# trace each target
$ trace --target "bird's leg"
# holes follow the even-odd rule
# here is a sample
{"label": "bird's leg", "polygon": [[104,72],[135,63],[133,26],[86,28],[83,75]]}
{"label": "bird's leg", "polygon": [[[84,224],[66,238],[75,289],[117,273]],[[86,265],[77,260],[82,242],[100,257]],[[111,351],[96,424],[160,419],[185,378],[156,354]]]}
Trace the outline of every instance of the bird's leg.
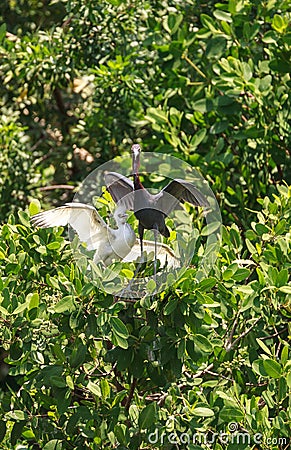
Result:
{"label": "bird's leg", "polygon": [[[154,234],[154,275],[155,289],[157,285],[157,276],[156,278],[157,270],[157,246],[158,230],[157,226],[154,226],[153,230]],[[153,302],[155,298],[155,294],[151,295],[151,299]]]}
{"label": "bird's leg", "polygon": [[132,284],[140,270],[143,264],[143,243],[144,229],[143,225],[139,222],[138,227],[138,231],[140,240],[141,254],[141,261],[138,263],[134,273],[133,277],[129,282],[127,286],[122,290],[120,296],[122,297],[125,292],[130,290]]}
{"label": "bird's leg", "polygon": [[154,281],[156,282],[157,264],[157,247],[158,229],[156,228],[153,229],[154,235]]}
{"label": "bird's leg", "polygon": [[138,226],[138,231],[140,240],[141,256],[142,258],[143,254],[143,244],[144,228],[140,221],[139,223]]}

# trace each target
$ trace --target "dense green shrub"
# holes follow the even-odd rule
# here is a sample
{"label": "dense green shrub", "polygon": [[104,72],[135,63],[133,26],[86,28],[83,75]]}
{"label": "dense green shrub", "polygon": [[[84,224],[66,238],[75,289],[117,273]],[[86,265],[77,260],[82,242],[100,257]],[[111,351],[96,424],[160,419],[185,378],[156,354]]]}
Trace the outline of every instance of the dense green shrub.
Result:
{"label": "dense green shrub", "polygon": [[[0,431],[6,449],[20,442],[28,448],[88,448],[173,448],[167,440],[176,432],[176,439],[193,439],[193,434],[209,440],[212,432],[216,442],[215,448],[249,448],[261,438],[262,448],[279,448],[277,444],[271,447],[266,442],[286,442],[290,433],[290,409],[288,392],[291,386],[289,328],[291,291],[290,284],[291,244],[290,236],[291,190],[282,185],[272,201],[267,197],[261,200],[257,217],[243,239],[236,225],[225,227],[218,260],[209,277],[197,284],[193,281],[197,269],[190,267],[172,289],[153,300],[146,298],[135,302],[116,299],[97,290],[75,265],[67,242],[59,231],[30,229],[27,213],[21,212],[16,224],[13,217],[1,228],[0,243],[1,272],[0,295],[1,327],[0,340],[8,374],[2,382]],[[249,447],[240,441],[233,447],[231,439],[243,439],[231,431],[248,433]],[[219,441],[223,433],[227,433],[226,447]]]}

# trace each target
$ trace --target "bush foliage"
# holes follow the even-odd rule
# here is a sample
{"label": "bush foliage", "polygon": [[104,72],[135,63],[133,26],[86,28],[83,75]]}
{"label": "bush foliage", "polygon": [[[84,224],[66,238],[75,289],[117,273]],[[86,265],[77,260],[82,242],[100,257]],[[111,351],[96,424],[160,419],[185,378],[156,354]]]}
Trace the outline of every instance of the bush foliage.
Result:
{"label": "bush foliage", "polygon": [[[291,249],[290,126],[290,84],[291,9],[288,1],[246,2],[145,1],[116,0],[101,2],[78,0],[48,2],[31,0],[5,1],[1,11],[0,42],[0,65],[2,109],[0,119],[1,154],[0,303],[0,447],[15,449],[127,449],[208,449],[283,449],[289,446],[291,369],[290,360]],[[42,209],[69,202],[74,190],[92,169],[117,155],[128,153],[132,142],[141,141],[144,150],[171,154],[195,166],[206,177],[220,204],[224,225],[218,258],[209,276],[195,284],[196,267],[192,264],[170,289],[153,298],[132,302],[98,291],[76,265],[63,229],[36,229],[30,226],[30,215]]]}

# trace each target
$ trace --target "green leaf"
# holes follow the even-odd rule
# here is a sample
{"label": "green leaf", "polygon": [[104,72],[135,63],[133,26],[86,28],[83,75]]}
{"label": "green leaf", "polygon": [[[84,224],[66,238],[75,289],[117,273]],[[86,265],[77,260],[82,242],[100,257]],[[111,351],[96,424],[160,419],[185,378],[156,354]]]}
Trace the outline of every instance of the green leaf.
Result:
{"label": "green leaf", "polygon": [[52,242],[48,244],[47,243],[47,248],[50,250],[57,250],[61,247],[61,243],[57,241],[53,241],[55,242]]}
{"label": "green leaf", "polygon": [[98,396],[96,397],[100,397],[102,396],[100,387],[97,384],[90,381],[89,381],[87,385],[87,387],[92,394]]}
{"label": "green leaf", "polygon": [[263,365],[265,370],[267,374],[268,375],[273,378],[279,378],[281,375],[282,370],[281,365],[277,362],[271,359],[265,359],[267,360],[263,360]]}
{"label": "green leaf", "polygon": [[223,422],[239,422],[243,420],[244,419],[244,415],[242,411],[240,409],[233,407],[232,407],[227,406],[223,407],[219,414],[220,418]]}
{"label": "green leaf", "polygon": [[209,408],[205,407],[196,407],[191,411],[193,414],[193,415],[201,417],[211,417],[215,415],[214,411]]}
{"label": "green leaf", "polygon": [[15,446],[22,433],[22,431],[27,421],[23,420],[19,422],[15,422],[11,431],[10,441],[13,447],[14,446]]}
{"label": "green leaf", "polygon": [[132,279],[134,276],[134,272],[132,270],[126,269],[122,269],[120,272],[120,274],[125,276],[128,279]]}
{"label": "green leaf", "polygon": [[214,10],[213,14],[216,19],[220,20],[231,23],[232,22],[232,18],[230,13],[220,10],[216,9],[218,10]]}
{"label": "green leaf", "polygon": [[288,270],[286,269],[282,269],[277,275],[276,286],[280,287],[283,286],[287,285],[288,281]]}
{"label": "green leaf", "polygon": [[215,286],[217,282],[216,278],[212,277],[210,277],[201,281],[197,286],[199,290],[203,292],[203,291],[207,291],[211,289]]}
{"label": "green leaf", "polygon": [[6,24],[4,23],[2,23],[0,27],[0,44],[3,41],[6,35]]}
{"label": "green leaf", "polygon": [[205,137],[207,133],[206,129],[201,129],[191,138],[190,143],[192,148],[191,149],[192,151],[197,148],[200,143],[202,142]]}
{"label": "green leaf", "polygon": [[255,225],[255,229],[258,235],[261,236],[264,234],[269,232],[270,231],[264,224],[258,223],[256,224]]}
{"label": "green leaf", "polygon": [[39,305],[39,295],[36,291],[35,293],[29,294],[27,295],[26,300],[27,301],[29,306],[28,307],[29,311],[30,310],[34,308],[37,308]]}
{"label": "green leaf", "polygon": [[51,384],[59,388],[65,388],[67,386],[65,378],[58,376],[51,376],[50,379]]}
{"label": "green leaf", "polygon": [[272,27],[277,31],[280,33],[284,33],[286,29],[288,26],[289,21],[283,17],[277,14],[275,14],[272,21]]}
{"label": "green leaf", "polygon": [[252,367],[255,373],[259,374],[259,375],[264,377],[268,376],[263,364],[263,359],[258,359],[254,361],[253,360]]}
{"label": "green leaf", "polygon": [[13,420],[22,421],[27,418],[27,414],[19,409],[15,409],[7,413],[7,417],[8,417]]}
{"label": "green leaf", "polygon": [[211,342],[204,336],[200,334],[196,334],[193,338],[194,342],[201,351],[204,352],[209,353],[213,351],[213,348]]}
{"label": "green leaf", "polygon": [[28,304],[29,303],[25,302],[21,304],[12,312],[13,315],[17,315],[24,311],[26,308],[27,310]]}
{"label": "green leaf", "polygon": [[158,108],[154,108],[150,107],[147,110],[147,114],[145,117],[154,122],[161,123],[161,124],[166,123],[168,122],[168,118],[167,113],[162,110]]}
{"label": "green leaf", "polygon": [[252,70],[249,64],[245,62],[242,63],[243,72],[243,76],[245,81],[250,81],[253,75]]}
{"label": "green leaf", "polygon": [[94,314],[90,314],[87,316],[86,323],[86,336],[90,338],[90,337],[95,336],[97,328],[97,322],[96,315]]}
{"label": "green leaf", "polygon": [[141,412],[139,416],[138,422],[141,429],[147,429],[151,427],[152,425],[156,423],[157,419],[156,403],[152,402],[144,408]]}
{"label": "green leaf", "polygon": [[287,199],[289,195],[289,191],[287,186],[283,185],[278,185],[277,187],[278,191],[282,197],[285,197]]}
{"label": "green leaf", "polygon": [[202,113],[205,113],[213,110],[213,101],[210,99],[203,98],[203,99],[198,100],[193,103],[192,106],[194,110]]}
{"label": "green leaf", "polygon": [[81,343],[78,343],[80,344],[76,347],[74,349],[71,355],[70,359],[70,363],[71,367],[80,367],[84,362],[86,358],[87,354],[87,347],[85,344]]}
{"label": "green leaf", "polygon": [[222,274],[223,280],[227,281],[231,279],[238,269],[238,265],[236,263],[232,263]]}
{"label": "green leaf", "polygon": [[4,438],[6,433],[6,422],[2,420],[0,420],[0,441],[1,443]]}
{"label": "green leaf", "polygon": [[216,36],[209,40],[208,40],[205,53],[206,57],[211,58],[220,58],[223,53],[225,49],[227,44],[227,40],[222,36]]}
{"label": "green leaf", "polygon": [[43,450],[63,450],[62,441],[57,439],[53,439],[46,443],[42,449]]}
{"label": "green leaf", "polygon": [[182,14],[176,15],[178,14],[169,14],[169,16],[165,18],[164,22],[163,20],[163,25],[166,31],[170,33],[170,34],[174,34],[178,29],[180,25],[183,20],[184,16]]}
{"label": "green leaf", "polygon": [[221,223],[216,221],[207,225],[202,229],[201,234],[203,236],[208,236],[210,235],[219,229],[221,225]]}
{"label": "green leaf", "polygon": [[216,122],[210,127],[210,128],[209,132],[212,134],[217,134],[221,133],[227,129],[229,125],[229,121],[227,120],[220,120]]}
{"label": "green leaf", "polygon": [[165,305],[164,310],[164,315],[168,315],[170,314],[176,309],[178,302],[179,299],[177,297],[173,299],[172,299]]}
{"label": "green leaf", "polygon": [[248,269],[244,268],[240,268],[233,274],[232,279],[239,282],[244,280],[250,276],[251,271]]}
{"label": "green leaf", "polygon": [[251,240],[247,239],[246,240],[245,242],[248,249],[251,254],[256,254],[257,252],[256,248],[255,247],[250,241]]}
{"label": "green leaf", "polygon": [[75,307],[72,295],[69,295],[62,298],[57,304],[53,306],[53,310],[57,313],[61,313],[75,310]]}
{"label": "green leaf", "polygon": [[129,436],[128,429],[125,424],[116,424],[114,428],[114,432],[116,437],[120,444],[122,444],[126,446],[127,449],[128,447],[127,443],[128,445]]}
{"label": "green leaf", "polygon": [[212,31],[216,31],[215,32],[219,31],[219,28],[217,24],[211,16],[205,14],[201,14],[200,17],[201,22],[203,26],[203,27],[207,28]]}
{"label": "green leaf", "polygon": [[154,279],[150,279],[147,283],[146,287],[148,292],[151,293],[153,293],[156,289],[156,283]]}
{"label": "green leaf", "polygon": [[285,232],[286,228],[286,221],[287,220],[283,219],[279,221],[275,227],[275,231],[274,229],[276,235],[281,235]]}
{"label": "green leaf", "polygon": [[113,329],[113,334],[112,339],[113,343],[124,349],[127,349],[128,347],[128,343],[127,339],[126,339],[122,337],[118,334],[115,333]]}
{"label": "green leaf", "polygon": [[279,287],[279,291],[287,294],[291,294],[291,286],[289,285],[285,285],[287,286],[283,286]]}
{"label": "green leaf", "polygon": [[288,360],[288,357],[289,349],[287,345],[286,344],[283,348],[282,352],[281,353],[281,362],[284,366]]}
{"label": "green leaf", "polygon": [[66,361],[66,357],[59,343],[55,343],[53,347],[53,351],[55,356],[63,363]]}
{"label": "green leaf", "polygon": [[41,205],[38,199],[33,199],[29,205],[29,212],[31,216],[35,215],[40,212],[41,208]]}
{"label": "green leaf", "polygon": [[100,381],[100,386],[101,390],[102,398],[105,399],[110,396],[110,386],[107,380],[103,378]]}
{"label": "green leaf", "polygon": [[265,353],[271,356],[272,356],[272,352],[270,350],[262,340],[258,338],[256,338],[256,340],[259,345],[263,350]]}
{"label": "green leaf", "polygon": [[69,375],[67,375],[66,378],[66,385],[72,390],[74,390],[74,383],[72,377]]}
{"label": "green leaf", "polygon": [[129,335],[127,328],[123,322],[117,317],[112,316],[111,318],[110,316],[110,323],[112,327],[114,332],[118,335],[125,339],[127,339]]}

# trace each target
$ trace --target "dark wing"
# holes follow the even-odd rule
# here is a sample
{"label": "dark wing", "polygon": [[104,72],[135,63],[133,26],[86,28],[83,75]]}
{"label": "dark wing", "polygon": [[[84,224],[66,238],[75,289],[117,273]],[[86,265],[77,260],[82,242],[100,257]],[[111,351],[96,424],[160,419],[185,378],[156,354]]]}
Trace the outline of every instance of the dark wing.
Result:
{"label": "dark wing", "polygon": [[167,215],[176,208],[179,202],[183,203],[185,201],[195,206],[209,206],[209,203],[205,196],[190,182],[180,179],[174,179],[161,191],[162,195],[159,199],[158,203],[161,207],[161,208]]}
{"label": "dark wing", "polygon": [[134,194],[134,189],[133,182],[129,179],[123,175],[115,172],[105,172],[104,175],[105,184],[107,189],[111,195],[115,203],[119,203],[127,209],[129,210],[133,210]]}

